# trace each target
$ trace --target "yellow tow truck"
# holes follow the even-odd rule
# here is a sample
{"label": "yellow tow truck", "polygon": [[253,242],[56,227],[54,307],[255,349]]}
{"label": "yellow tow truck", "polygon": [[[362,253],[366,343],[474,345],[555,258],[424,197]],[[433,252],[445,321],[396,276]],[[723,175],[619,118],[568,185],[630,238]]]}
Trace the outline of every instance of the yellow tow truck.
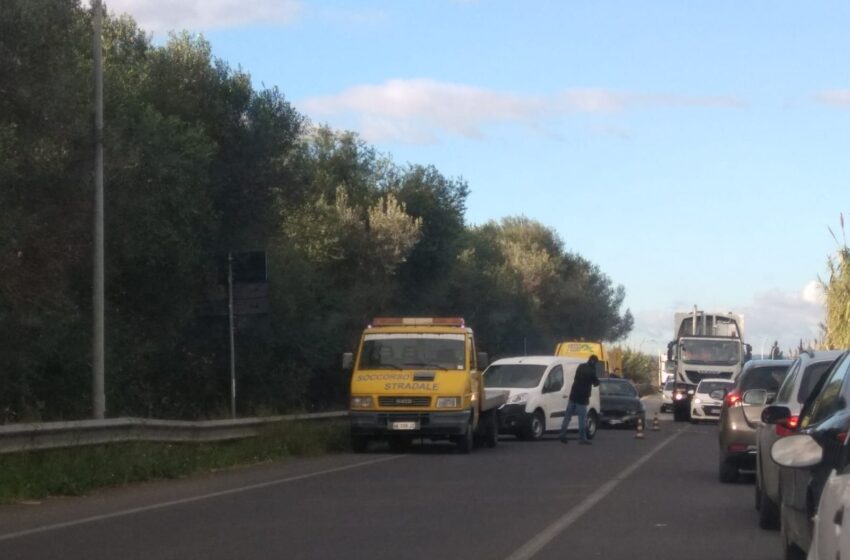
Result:
{"label": "yellow tow truck", "polygon": [[599,377],[617,376],[622,378],[622,353],[615,349],[609,353],[601,341],[587,341],[581,339],[577,340],[569,340],[561,342],[556,345],[554,356],[578,358],[585,361],[592,355],[596,355],[599,360],[597,366],[598,370],[597,373]]}
{"label": "yellow tow truck", "polygon": [[498,436],[497,409],[507,401],[507,391],[485,390],[480,373],[487,365],[487,353],[477,352],[472,331],[460,317],[381,317],[374,319],[362,334],[357,352],[343,354],[343,370],[351,371],[350,394],[350,427],[351,447],[356,452],[366,451],[371,441],[386,440],[394,451],[403,451],[416,439],[451,440],[460,453],[470,453],[477,442],[492,447],[496,445]]}

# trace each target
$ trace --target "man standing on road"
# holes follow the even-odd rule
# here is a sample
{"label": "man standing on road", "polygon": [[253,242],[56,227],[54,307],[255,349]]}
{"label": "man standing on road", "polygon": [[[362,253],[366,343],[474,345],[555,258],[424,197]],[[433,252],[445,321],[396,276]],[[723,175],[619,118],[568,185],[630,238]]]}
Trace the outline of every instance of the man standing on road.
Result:
{"label": "man standing on road", "polygon": [[596,372],[598,360],[597,355],[591,355],[586,363],[580,364],[576,371],[560,432],[560,442],[567,444],[567,429],[574,413],[578,414],[580,444],[590,445],[591,441],[587,437],[586,416],[592,387],[600,385]]}

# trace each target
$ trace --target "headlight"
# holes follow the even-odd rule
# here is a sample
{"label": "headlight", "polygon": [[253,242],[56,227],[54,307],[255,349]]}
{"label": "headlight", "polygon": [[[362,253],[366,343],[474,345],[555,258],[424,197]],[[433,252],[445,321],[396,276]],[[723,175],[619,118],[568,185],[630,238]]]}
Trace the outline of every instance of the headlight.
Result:
{"label": "headlight", "polygon": [[529,393],[525,392],[523,393],[518,393],[510,396],[507,402],[509,404],[523,404],[527,402],[529,397]]}
{"label": "headlight", "polygon": [[702,400],[698,397],[694,399],[694,403],[697,404],[701,404],[702,402]]}
{"label": "headlight", "polygon": [[363,397],[351,397],[351,409],[362,408],[372,408],[372,397],[368,396]]}
{"label": "headlight", "polygon": [[438,397],[436,401],[436,408],[458,408],[460,405],[460,401],[459,397]]}

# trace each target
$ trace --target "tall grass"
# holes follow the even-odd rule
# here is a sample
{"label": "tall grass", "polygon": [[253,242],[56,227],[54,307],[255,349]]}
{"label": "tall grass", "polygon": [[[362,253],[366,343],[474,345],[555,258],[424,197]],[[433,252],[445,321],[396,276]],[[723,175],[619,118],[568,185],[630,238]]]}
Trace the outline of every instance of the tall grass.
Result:
{"label": "tall grass", "polygon": [[310,456],[348,450],[348,423],[336,421],[314,423],[293,422],[269,429],[257,437],[227,442],[190,444],[141,442],[105,445],[0,455],[0,503],[37,499],[53,495],[81,495],[96,488],[114,486],[155,479],[169,479],[223,468],[260,463],[291,456]]}
{"label": "tall grass", "polygon": [[827,309],[825,329],[825,343],[828,348],[850,348],[850,249],[847,245],[843,214],[840,215],[841,241],[830,228],[829,232],[839,246],[835,256],[830,258],[827,263],[829,274],[828,280],[823,283]]}

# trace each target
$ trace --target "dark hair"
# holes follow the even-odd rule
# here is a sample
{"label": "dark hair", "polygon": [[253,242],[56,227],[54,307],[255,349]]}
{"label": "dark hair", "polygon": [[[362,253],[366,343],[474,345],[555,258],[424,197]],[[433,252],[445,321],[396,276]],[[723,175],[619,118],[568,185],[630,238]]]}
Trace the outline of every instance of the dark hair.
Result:
{"label": "dark hair", "polygon": [[594,354],[590,356],[588,360],[588,363],[596,363],[599,361],[598,357]]}

